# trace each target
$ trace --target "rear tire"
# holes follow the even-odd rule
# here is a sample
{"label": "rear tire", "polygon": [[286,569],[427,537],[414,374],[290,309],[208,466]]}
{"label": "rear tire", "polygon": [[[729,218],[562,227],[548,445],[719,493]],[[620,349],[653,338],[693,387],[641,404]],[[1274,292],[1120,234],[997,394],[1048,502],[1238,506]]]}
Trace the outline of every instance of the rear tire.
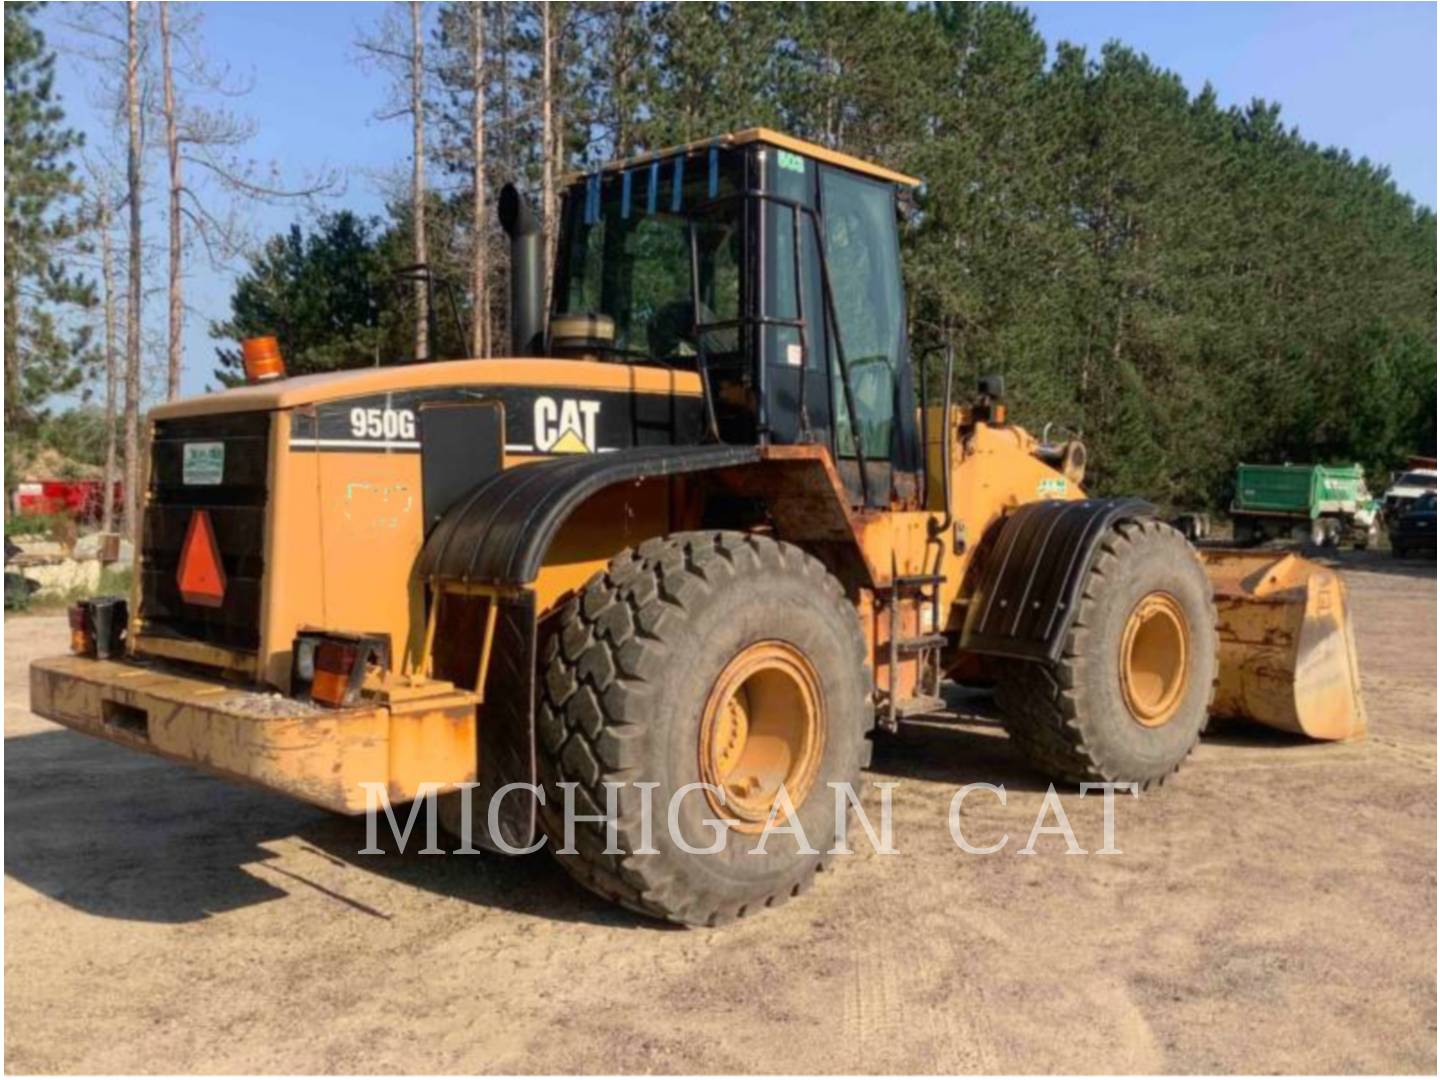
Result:
{"label": "rear tire", "polygon": [[996,697],[1005,727],[1024,758],[1053,778],[1073,782],[1136,782],[1142,789],[1162,781],[1181,766],[1205,728],[1217,670],[1216,614],[1209,580],[1193,549],[1176,530],[1158,521],[1118,522],[1104,539],[1084,586],[1060,659],[1054,663],[1006,661],[999,665]]}
{"label": "rear tire", "polygon": [[[620,554],[559,612],[542,650],[543,694],[537,712],[540,770],[545,796],[541,816],[560,864],[585,887],[635,911],[681,923],[715,925],[778,903],[808,888],[835,843],[834,782],[855,783],[869,756],[873,711],[865,645],[854,607],[822,564],[793,545],[737,532],[693,532],[655,539]],[[764,854],[751,854],[771,798],[762,775],[783,779],[813,854],[802,854],[794,836],[771,835]],[[606,855],[606,826],[601,822],[575,822],[575,854],[562,855],[564,788],[572,780],[577,813],[604,813],[607,781],[618,782],[618,845],[626,854]],[[713,782],[728,792],[723,815],[699,789],[679,801],[678,832],[693,847],[706,847],[716,838],[706,819],[739,817],[742,826],[726,830],[725,848],[716,854],[687,853],[668,833],[670,799],[684,785]],[[746,764],[753,732],[797,714],[809,717],[777,766]],[[651,792],[651,854],[643,854],[639,781],[659,784]],[[765,803],[756,825],[753,794]]]}

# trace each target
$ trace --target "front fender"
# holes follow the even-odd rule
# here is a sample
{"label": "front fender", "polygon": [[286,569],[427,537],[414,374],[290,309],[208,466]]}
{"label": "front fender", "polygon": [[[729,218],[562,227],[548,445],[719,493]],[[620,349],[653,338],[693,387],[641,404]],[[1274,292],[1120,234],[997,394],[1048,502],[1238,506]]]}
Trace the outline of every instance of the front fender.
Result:
{"label": "front fender", "polygon": [[990,540],[968,605],[960,649],[981,655],[1047,661],[1058,659],[1084,584],[1105,532],[1117,522],[1155,516],[1153,505],[1135,498],[1032,502],[1021,507],[992,527],[998,531]]}

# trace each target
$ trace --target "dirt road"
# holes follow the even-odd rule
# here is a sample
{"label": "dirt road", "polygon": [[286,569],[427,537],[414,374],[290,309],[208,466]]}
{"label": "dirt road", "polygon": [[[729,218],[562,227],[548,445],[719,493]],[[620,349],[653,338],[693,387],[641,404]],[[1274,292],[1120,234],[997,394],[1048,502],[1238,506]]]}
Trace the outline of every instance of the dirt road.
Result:
{"label": "dirt road", "polygon": [[[1362,745],[1312,746],[1250,729],[1216,734],[1162,793],[1117,806],[1118,856],[1067,856],[1061,837],[1042,836],[1036,856],[1019,856],[1044,797],[1044,784],[1017,763],[997,729],[937,721],[878,751],[872,781],[894,781],[896,856],[874,855],[865,842],[807,897],[722,931],[686,931],[635,920],[578,890],[547,858],[361,856],[363,826],[69,733],[27,713],[26,663],[66,647],[62,618],[18,618],[5,621],[5,1052],[8,1071],[175,1072],[851,1072],[1433,1072],[1436,1066],[1436,569],[1375,556],[1345,556],[1372,734]],[[950,840],[945,811],[955,790],[974,780],[1006,784],[1006,806],[981,793],[966,800],[961,823],[973,844],[1011,838],[1000,855],[967,856]],[[1101,847],[1100,801],[1064,795],[1080,844]]]}

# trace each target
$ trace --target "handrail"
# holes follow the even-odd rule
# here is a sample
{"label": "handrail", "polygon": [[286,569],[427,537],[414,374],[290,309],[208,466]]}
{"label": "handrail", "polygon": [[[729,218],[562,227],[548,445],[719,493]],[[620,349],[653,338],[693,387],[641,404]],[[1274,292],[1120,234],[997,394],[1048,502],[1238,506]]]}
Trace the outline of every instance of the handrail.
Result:
{"label": "handrail", "polygon": [[953,521],[951,482],[951,453],[952,433],[950,429],[950,413],[952,405],[953,391],[954,346],[952,340],[947,337],[946,344],[946,367],[944,401],[941,423],[942,445],[942,463],[943,519],[938,523],[931,522],[931,535],[938,536],[950,527]]}

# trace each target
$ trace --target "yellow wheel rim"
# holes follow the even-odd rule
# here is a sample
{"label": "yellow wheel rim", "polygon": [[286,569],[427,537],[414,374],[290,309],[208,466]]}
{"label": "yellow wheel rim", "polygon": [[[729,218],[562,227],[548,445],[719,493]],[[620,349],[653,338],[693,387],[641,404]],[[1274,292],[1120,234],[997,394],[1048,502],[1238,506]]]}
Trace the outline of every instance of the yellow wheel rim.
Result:
{"label": "yellow wheel rim", "polygon": [[1190,653],[1187,621],[1177,601],[1167,593],[1155,591],[1141,598],[1128,617],[1121,642],[1120,668],[1123,697],[1134,719],[1145,727],[1159,727],[1170,721],[1178,710],[1188,684]]}
{"label": "yellow wheel rim", "polygon": [[703,712],[699,743],[700,769],[703,781],[725,791],[723,805],[713,791],[706,794],[715,813],[733,820],[738,830],[756,832],[763,829],[782,784],[797,811],[808,795],[817,775],[824,742],[824,708],[818,678],[812,665],[800,651],[785,642],[763,641],[745,648],[729,662],[714,683]]}

